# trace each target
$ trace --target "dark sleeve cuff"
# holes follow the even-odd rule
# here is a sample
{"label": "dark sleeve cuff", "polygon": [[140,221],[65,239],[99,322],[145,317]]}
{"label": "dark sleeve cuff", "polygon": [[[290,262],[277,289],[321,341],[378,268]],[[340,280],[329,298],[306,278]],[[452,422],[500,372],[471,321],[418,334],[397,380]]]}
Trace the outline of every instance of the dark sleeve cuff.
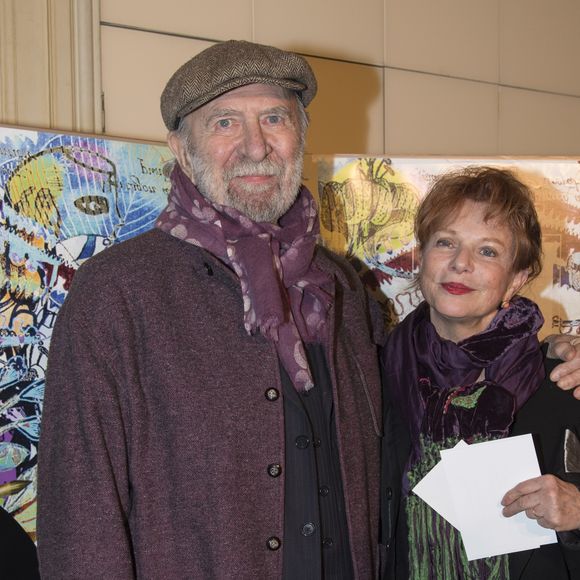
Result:
{"label": "dark sleeve cuff", "polygon": [[576,530],[572,531],[562,532],[557,532],[558,539],[561,545],[569,549],[580,551],[580,530]]}
{"label": "dark sleeve cuff", "polygon": [[[575,550],[580,550],[580,529],[563,532],[557,532],[558,538],[560,543],[567,548]],[[565,474],[559,474],[559,477],[564,480],[575,485],[580,490],[580,473],[567,473]]]}

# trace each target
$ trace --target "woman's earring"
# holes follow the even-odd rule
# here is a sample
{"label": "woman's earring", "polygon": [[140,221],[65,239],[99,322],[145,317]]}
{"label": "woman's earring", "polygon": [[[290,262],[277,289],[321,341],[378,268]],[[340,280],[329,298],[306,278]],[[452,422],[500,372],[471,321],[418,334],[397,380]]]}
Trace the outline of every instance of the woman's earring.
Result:
{"label": "woman's earring", "polygon": [[503,309],[508,309],[510,306],[510,301],[508,300],[504,300],[503,302],[502,300],[501,307]]}

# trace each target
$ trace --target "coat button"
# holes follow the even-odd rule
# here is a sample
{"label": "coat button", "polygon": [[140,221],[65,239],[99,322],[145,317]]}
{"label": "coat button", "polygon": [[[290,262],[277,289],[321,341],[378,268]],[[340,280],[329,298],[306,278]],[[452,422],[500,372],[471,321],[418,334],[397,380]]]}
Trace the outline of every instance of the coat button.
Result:
{"label": "coat button", "polygon": [[320,496],[325,497],[330,493],[330,490],[328,486],[327,485],[323,485],[319,488],[319,492]]}
{"label": "coat button", "polygon": [[274,551],[278,550],[281,546],[281,540],[275,536],[271,536],[267,541],[267,548],[272,551]]}
{"label": "coat button", "polygon": [[207,262],[204,262],[204,266],[206,270],[208,276],[213,276],[213,269],[211,265]]}
{"label": "coat button", "polygon": [[322,539],[322,544],[324,548],[331,548],[334,544],[333,539],[329,537]]}
{"label": "coat button", "polygon": [[267,470],[269,475],[274,478],[279,476],[281,474],[282,470],[281,465],[276,463],[275,463],[268,465],[268,466]]}
{"label": "coat button", "polygon": [[393,491],[391,487],[387,487],[386,490],[386,498],[388,499],[392,499],[393,495]]}
{"label": "coat button", "polygon": [[306,537],[313,535],[316,529],[316,527],[314,523],[308,522],[303,525],[301,529],[301,534]]}
{"label": "coat button", "polygon": [[274,401],[278,400],[279,396],[279,391],[274,388],[270,388],[265,391],[265,395],[266,399],[273,402]]}
{"label": "coat button", "polygon": [[306,436],[302,435],[295,438],[295,444],[298,449],[305,449],[309,446],[310,442],[310,439]]}

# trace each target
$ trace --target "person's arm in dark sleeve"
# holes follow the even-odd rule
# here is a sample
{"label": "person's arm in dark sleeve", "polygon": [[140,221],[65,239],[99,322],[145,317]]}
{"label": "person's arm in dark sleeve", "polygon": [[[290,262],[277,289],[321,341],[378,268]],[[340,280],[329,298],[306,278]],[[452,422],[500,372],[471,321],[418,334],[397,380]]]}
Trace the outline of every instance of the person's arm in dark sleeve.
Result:
{"label": "person's arm in dark sleeve", "polygon": [[[129,530],[130,484],[128,477],[128,453],[119,392],[122,387],[114,368],[116,348],[112,336],[92,336],[91,313],[76,305],[72,290],[59,316],[52,336],[47,372],[47,380],[39,449],[38,478],[38,550],[42,578],[63,580],[71,578],[114,578],[118,580],[134,578],[134,567]],[[92,295],[84,304],[96,300]]]}

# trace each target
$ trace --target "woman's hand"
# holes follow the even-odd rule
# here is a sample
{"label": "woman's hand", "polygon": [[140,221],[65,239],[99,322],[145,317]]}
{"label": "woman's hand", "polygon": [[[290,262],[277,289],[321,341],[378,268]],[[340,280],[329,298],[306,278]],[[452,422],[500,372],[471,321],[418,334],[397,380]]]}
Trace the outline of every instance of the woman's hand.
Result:
{"label": "woman's hand", "polygon": [[540,526],[558,531],[567,531],[580,529],[580,490],[574,485],[564,481],[552,475],[542,475],[522,482],[506,493],[501,502],[504,507],[503,516],[510,517],[524,510],[528,518],[537,520]]}

